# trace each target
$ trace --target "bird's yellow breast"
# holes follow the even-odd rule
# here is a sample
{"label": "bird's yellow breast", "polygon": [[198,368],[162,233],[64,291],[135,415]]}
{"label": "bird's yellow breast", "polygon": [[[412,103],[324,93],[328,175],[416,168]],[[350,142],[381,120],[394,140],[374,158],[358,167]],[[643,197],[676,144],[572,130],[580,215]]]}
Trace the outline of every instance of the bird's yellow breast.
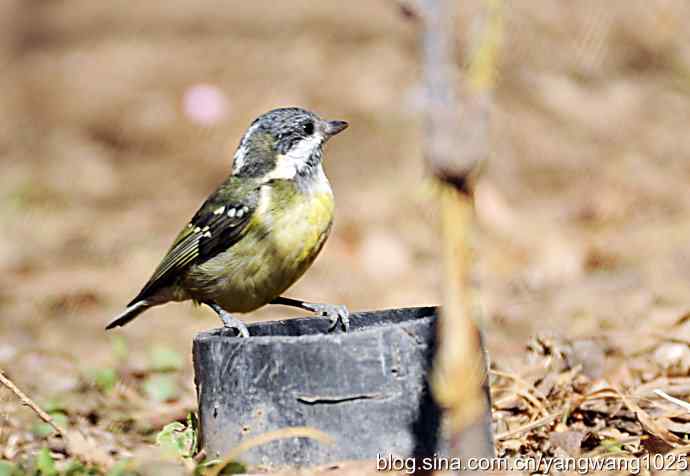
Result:
{"label": "bird's yellow breast", "polygon": [[311,263],[310,259],[321,247],[326,237],[332,222],[334,206],[333,197],[330,192],[321,191],[306,199],[299,199],[289,205],[287,210],[280,210],[279,204],[276,210],[263,218],[258,217],[263,223],[270,222],[268,226],[272,228],[272,236],[277,256],[290,257],[290,261],[298,264],[307,261]]}
{"label": "bird's yellow breast", "polygon": [[193,270],[186,280],[189,288],[197,288],[195,294],[214,301],[230,312],[249,312],[268,303],[277,297],[301,277],[319,253],[330,231],[334,209],[333,194],[324,175],[323,182],[306,190],[299,190],[293,182],[286,181],[262,186],[258,206],[244,237],[231,248]]}

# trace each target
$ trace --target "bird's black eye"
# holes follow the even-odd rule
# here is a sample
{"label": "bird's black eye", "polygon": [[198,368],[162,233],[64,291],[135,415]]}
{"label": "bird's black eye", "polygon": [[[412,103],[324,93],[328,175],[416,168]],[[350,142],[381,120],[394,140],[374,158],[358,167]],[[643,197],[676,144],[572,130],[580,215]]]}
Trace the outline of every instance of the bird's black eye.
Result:
{"label": "bird's black eye", "polygon": [[303,125],[303,130],[305,134],[305,135],[309,136],[313,134],[314,132],[314,123],[311,121],[307,122]]}

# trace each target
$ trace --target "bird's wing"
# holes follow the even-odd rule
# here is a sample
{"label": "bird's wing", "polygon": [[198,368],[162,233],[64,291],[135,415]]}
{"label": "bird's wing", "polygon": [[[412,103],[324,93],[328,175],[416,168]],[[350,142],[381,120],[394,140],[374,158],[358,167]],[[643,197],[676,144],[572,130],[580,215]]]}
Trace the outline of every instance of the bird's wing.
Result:
{"label": "bird's wing", "polygon": [[177,277],[191,265],[203,262],[226,250],[242,238],[256,208],[256,190],[249,190],[230,179],[207,199],[184,229],[180,233],[152,276],[137,296],[131,301],[130,305],[149,297],[159,290],[173,283]]}

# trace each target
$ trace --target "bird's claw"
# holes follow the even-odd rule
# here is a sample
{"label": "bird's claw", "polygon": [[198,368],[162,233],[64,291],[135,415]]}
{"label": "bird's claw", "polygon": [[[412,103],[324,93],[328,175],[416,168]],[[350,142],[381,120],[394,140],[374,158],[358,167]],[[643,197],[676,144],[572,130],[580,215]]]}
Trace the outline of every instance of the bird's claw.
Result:
{"label": "bird's claw", "polygon": [[249,338],[249,332],[247,327],[243,322],[227,313],[223,312],[225,313],[219,315],[223,323],[225,329],[232,329],[236,331],[238,337]]}
{"label": "bird's claw", "polygon": [[224,328],[228,329],[232,329],[236,331],[237,331],[237,337],[247,338],[250,336],[249,333],[248,329],[244,324],[240,323],[239,325],[234,325],[236,324],[230,325],[224,324]]}
{"label": "bird's claw", "polygon": [[330,322],[329,332],[333,331],[341,323],[342,328],[346,333],[349,329],[349,312],[346,306],[342,305],[341,305],[310,303],[304,306],[317,314],[328,318]]}
{"label": "bird's claw", "polygon": [[249,338],[249,333],[248,329],[244,323],[240,320],[234,317],[226,311],[219,305],[214,302],[204,302],[210,307],[214,310],[223,323],[224,328],[232,329],[237,331],[237,337]]}

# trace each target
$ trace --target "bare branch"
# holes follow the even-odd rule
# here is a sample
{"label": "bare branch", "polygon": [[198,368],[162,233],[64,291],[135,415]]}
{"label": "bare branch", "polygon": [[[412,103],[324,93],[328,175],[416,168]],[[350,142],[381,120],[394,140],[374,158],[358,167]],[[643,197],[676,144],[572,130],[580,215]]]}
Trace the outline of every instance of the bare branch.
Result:
{"label": "bare branch", "polygon": [[66,431],[56,424],[50,415],[46,412],[15,385],[14,382],[7,377],[1,369],[0,371],[0,382],[14,394],[21,401],[23,405],[27,406],[36,413],[39,418],[52,427],[55,432],[64,438],[66,438]]}

